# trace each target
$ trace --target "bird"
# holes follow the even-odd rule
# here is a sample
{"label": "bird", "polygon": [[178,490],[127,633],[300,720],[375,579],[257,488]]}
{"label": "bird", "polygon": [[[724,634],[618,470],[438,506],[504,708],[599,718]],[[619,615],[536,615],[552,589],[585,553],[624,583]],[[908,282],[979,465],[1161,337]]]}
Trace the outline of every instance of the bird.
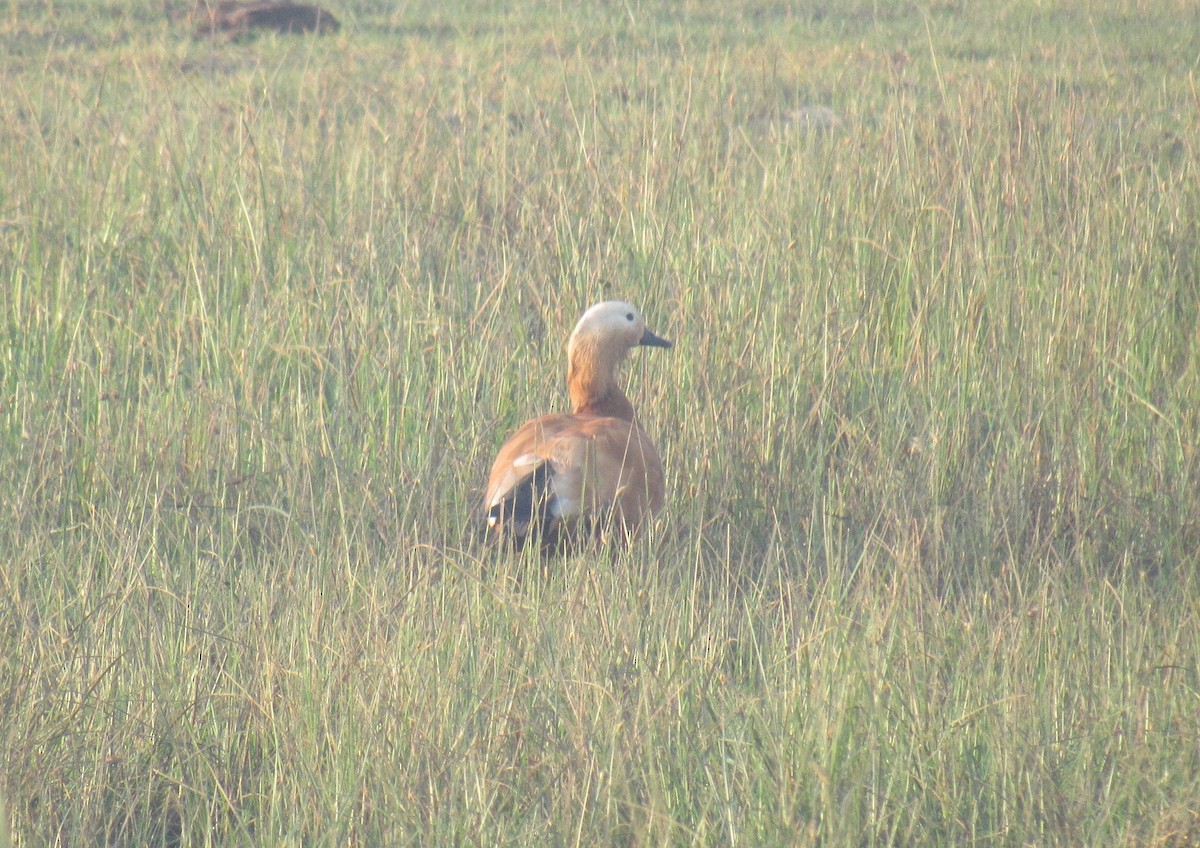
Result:
{"label": "bird", "polygon": [[665,505],[664,471],[659,453],[637,419],[633,405],[617,382],[619,371],[629,351],[636,347],[671,348],[674,344],[650,331],[636,307],[624,301],[605,301],[592,306],[581,316],[567,344],[567,383],[572,412],[542,415],[525,423],[503,443],[492,465],[484,498],[487,535],[518,550],[536,542],[543,555],[581,549],[592,543],[626,542]]}

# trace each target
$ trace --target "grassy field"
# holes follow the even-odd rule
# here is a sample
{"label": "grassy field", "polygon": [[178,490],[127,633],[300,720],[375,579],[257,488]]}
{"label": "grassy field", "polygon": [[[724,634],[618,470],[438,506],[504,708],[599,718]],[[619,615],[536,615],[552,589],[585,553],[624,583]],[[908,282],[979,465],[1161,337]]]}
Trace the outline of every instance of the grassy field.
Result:
{"label": "grassy field", "polygon": [[[1200,835],[1200,11],[1181,0],[955,2],[484,4],[329,2],[344,25],[335,37],[199,42],[155,0],[8,0],[0,11],[0,796],[13,845],[226,845],[1197,846]],[[539,564],[480,548],[478,503],[490,458],[507,431],[532,414],[564,407],[564,340],[583,308],[609,296],[634,300],[675,350],[633,355],[626,380],[668,469],[669,509],[635,548]]]}

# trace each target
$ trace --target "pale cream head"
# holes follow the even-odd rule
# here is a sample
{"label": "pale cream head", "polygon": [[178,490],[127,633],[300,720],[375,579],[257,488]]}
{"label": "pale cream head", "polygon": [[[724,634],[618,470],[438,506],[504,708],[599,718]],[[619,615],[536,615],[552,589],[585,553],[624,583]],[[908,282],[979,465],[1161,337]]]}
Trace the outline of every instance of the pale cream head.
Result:
{"label": "pale cream head", "polygon": [[630,349],[639,346],[670,348],[672,343],[658,336],[647,328],[637,308],[627,302],[610,301],[597,304],[586,311],[577,324],[568,342],[568,383],[574,410],[601,412],[632,420],[634,410],[616,384],[616,372]]}
{"label": "pale cream head", "polygon": [[638,309],[628,302],[616,301],[606,301],[595,305],[588,309],[580,319],[571,335],[568,347],[568,356],[580,345],[585,345],[603,350],[602,359],[619,362],[629,349],[641,345],[669,348],[671,343],[659,337],[648,329]]}

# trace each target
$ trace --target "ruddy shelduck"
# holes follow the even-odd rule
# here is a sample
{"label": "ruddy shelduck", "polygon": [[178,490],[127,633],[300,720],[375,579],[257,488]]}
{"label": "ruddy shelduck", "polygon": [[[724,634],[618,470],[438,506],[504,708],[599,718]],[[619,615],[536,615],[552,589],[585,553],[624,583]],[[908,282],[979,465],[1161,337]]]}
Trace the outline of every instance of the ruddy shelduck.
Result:
{"label": "ruddy shelduck", "polygon": [[627,539],[664,506],[665,493],[662,461],[653,443],[637,421],[632,403],[617,383],[618,372],[629,350],[638,346],[670,348],[673,344],[648,330],[637,308],[626,302],[613,301],[596,304],[585,312],[569,338],[567,379],[572,411],[568,414],[547,414],[526,423],[503,444],[491,470],[485,497],[487,533],[520,549],[533,540],[547,553],[612,539]]}

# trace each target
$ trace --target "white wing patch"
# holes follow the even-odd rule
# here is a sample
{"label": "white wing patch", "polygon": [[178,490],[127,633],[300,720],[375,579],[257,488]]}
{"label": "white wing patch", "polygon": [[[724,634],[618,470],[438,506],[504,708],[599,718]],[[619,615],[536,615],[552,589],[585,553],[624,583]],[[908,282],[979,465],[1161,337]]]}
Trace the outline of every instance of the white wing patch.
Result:
{"label": "white wing patch", "polygon": [[534,453],[526,453],[516,458],[512,463],[512,468],[520,474],[526,474],[538,465],[545,461],[543,457],[541,457]]}

